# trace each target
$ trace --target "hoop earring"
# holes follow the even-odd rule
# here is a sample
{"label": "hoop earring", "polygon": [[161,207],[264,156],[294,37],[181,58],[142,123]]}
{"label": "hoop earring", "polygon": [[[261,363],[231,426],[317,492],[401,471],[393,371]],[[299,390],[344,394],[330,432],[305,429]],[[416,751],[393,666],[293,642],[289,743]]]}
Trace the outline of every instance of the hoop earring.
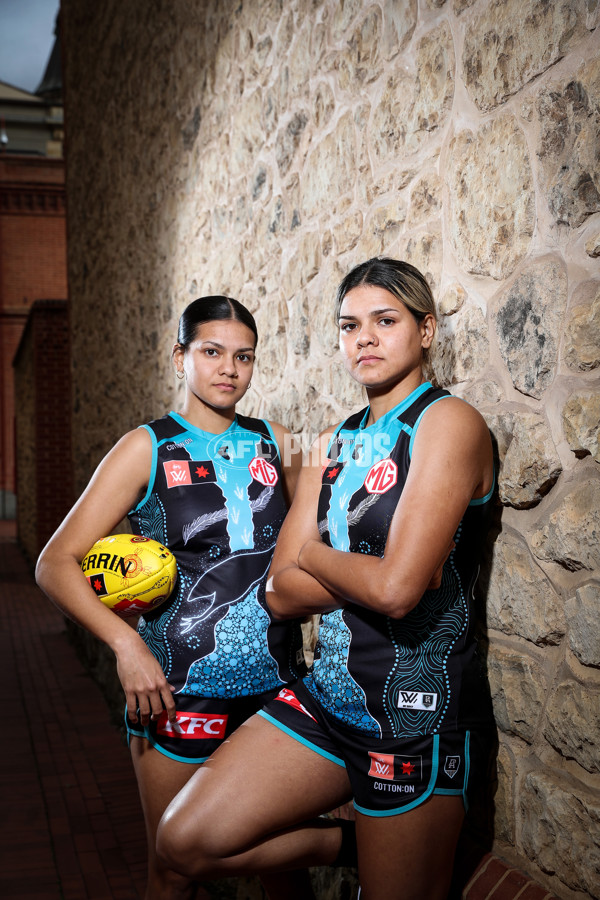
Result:
{"label": "hoop earring", "polygon": [[176,377],[180,380],[184,379],[185,376],[183,372],[179,370],[177,370],[176,375]]}

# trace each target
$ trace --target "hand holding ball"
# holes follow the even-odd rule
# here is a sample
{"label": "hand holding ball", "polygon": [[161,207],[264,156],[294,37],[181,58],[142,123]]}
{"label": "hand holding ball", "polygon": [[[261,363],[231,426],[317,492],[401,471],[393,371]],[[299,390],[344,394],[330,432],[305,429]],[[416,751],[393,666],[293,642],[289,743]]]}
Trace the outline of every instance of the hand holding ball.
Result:
{"label": "hand holding ball", "polygon": [[138,615],[155,608],[168,599],[174,588],[177,576],[176,560],[170,550],[152,539],[132,534],[118,534],[103,538],[96,542],[82,560],[81,567],[89,583],[101,601],[122,617]]}

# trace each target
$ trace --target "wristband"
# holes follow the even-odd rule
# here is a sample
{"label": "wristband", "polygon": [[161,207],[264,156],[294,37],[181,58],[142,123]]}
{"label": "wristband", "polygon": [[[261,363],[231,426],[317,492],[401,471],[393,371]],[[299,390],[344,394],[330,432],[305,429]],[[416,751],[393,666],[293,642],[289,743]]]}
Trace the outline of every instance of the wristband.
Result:
{"label": "wristband", "polygon": [[266,583],[265,592],[274,592],[273,584],[274,576],[270,576],[272,577],[269,577]]}

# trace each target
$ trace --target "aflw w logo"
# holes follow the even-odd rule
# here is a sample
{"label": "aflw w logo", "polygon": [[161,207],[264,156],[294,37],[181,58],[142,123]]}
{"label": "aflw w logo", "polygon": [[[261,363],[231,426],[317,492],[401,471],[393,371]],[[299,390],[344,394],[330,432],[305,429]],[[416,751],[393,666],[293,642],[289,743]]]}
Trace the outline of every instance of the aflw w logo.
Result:
{"label": "aflw w logo", "polygon": [[393,781],[418,780],[422,778],[422,759],[420,755],[412,756],[393,754],[383,754],[369,751],[370,763],[369,775],[373,777]]}
{"label": "aflw w logo", "polygon": [[398,697],[398,708],[422,710],[432,711],[436,709],[438,697],[437,693],[432,693],[412,691],[406,691],[400,690]]}
{"label": "aflw w logo", "polygon": [[369,756],[371,759],[370,769],[368,774],[372,776],[390,780],[394,779],[394,754],[380,754],[369,751]]}

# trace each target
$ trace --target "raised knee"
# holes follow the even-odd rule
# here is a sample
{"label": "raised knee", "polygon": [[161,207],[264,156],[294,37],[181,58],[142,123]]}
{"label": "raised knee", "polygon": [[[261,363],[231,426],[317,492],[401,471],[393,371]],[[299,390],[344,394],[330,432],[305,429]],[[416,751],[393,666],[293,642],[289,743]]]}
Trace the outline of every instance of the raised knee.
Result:
{"label": "raised knee", "polygon": [[188,878],[197,880],[203,873],[203,857],[198,836],[186,818],[174,812],[167,810],[158,826],[156,842],[156,851],[158,859],[162,865]]}

